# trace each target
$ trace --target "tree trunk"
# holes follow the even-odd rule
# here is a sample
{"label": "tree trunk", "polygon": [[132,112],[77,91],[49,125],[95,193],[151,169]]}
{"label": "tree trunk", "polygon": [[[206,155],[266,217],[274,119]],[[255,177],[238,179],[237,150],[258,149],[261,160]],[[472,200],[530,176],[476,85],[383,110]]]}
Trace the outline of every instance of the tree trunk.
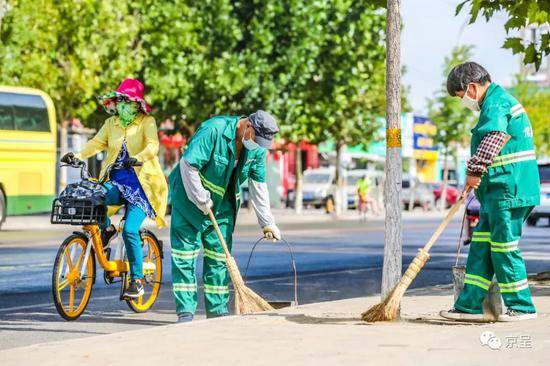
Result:
{"label": "tree trunk", "polygon": [[302,153],[300,143],[296,143],[295,160],[295,179],[294,200],[295,214],[301,214],[303,209],[303,196],[302,187],[303,183],[302,164]]}
{"label": "tree trunk", "polygon": [[383,299],[387,296],[400,279],[402,268],[402,241],[401,200],[402,166],[401,155],[401,122],[400,118],[401,110],[400,81],[400,0],[387,0],[386,51],[386,141],[387,146],[386,159],[385,204],[386,208],[385,219],[385,231],[384,254],[381,294]]}
{"label": "tree trunk", "polygon": [[344,151],[345,147],[344,143],[339,140],[336,144],[336,158],[335,177],[334,198],[335,205],[334,216],[337,217],[341,216],[347,207],[347,198],[345,195],[345,183],[342,164],[342,155]]}
{"label": "tree trunk", "polygon": [[443,211],[446,207],[447,203],[446,196],[447,198],[448,173],[448,161],[447,163],[448,155],[448,149],[446,149],[445,152],[444,157],[444,161],[443,178],[442,189],[439,204],[439,210]]}

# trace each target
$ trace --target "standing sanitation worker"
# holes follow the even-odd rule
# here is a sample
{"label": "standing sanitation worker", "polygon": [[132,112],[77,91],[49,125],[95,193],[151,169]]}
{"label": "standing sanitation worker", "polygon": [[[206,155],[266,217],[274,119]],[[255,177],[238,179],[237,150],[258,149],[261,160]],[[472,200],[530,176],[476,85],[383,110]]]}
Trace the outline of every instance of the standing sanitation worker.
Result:
{"label": "standing sanitation worker", "polygon": [[489,73],[481,66],[473,62],[467,62],[453,68],[448,76],[447,87],[449,94],[461,98],[464,105],[475,112],[480,111],[478,123],[472,130],[471,157],[467,165],[467,186],[474,188],[481,205],[479,221],[473,233],[466,266],[465,285],[452,310],[440,312],[442,317],[457,320],[483,320],[482,304],[494,275],[496,276],[507,311],[498,317],[498,321],[514,321],[536,318],[536,310],[532,302],[525,266],[519,247],[523,224],[535,205],[539,204],[540,196],[539,177],[531,124],[521,104],[503,88],[492,82]]}
{"label": "standing sanitation worker", "polygon": [[228,315],[227,303],[229,298],[228,277],[223,250],[208,215],[209,210],[213,211],[221,231],[230,250],[236,217],[240,204],[240,185],[248,179],[250,200],[266,238],[277,240],[282,237],[270,209],[269,194],[266,182],[266,154],[278,129],[275,119],[266,112],[260,110],[248,117],[230,116],[216,116],[202,123],[191,140],[179,163],[170,174],[169,180],[171,189],[172,205],[171,233],[173,289],[178,317],[178,322],[187,322],[193,319],[197,304],[197,285],[195,273],[196,258],[204,245],[203,280],[206,311],[208,318]]}

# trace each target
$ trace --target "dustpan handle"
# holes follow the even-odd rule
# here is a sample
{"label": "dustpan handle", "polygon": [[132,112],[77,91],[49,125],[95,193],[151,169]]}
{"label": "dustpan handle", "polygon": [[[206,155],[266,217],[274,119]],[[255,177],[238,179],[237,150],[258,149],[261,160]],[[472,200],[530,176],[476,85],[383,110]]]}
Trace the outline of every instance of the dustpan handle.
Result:
{"label": "dustpan handle", "polygon": [[227,258],[231,257],[231,255],[229,251],[225,241],[217,223],[217,221],[211,209],[208,212],[209,217],[215,230],[224,252]]}
{"label": "dustpan handle", "polygon": [[[293,271],[294,283],[294,297],[295,305],[298,305],[298,278],[296,265],[294,253],[290,244],[284,238],[278,239],[285,243],[288,249],[291,261]],[[244,274],[244,281],[246,284],[247,278],[247,274],[252,257],[255,250],[258,244],[262,242],[266,237],[262,237],[256,241],[251,250],[247,263]]]}
{"label": "dustpan handle", "polygon": [[474,197],[472,197],[465,205],[464,215],[463,216],[461,225],[461,229],[459,239],[457,245],[457,250],[456,255],[455,266],[458,266],[460,252],[462,247],[462,241],[464,229],[465,219],[467,215],[468,206],[469,206],[472,201]]}

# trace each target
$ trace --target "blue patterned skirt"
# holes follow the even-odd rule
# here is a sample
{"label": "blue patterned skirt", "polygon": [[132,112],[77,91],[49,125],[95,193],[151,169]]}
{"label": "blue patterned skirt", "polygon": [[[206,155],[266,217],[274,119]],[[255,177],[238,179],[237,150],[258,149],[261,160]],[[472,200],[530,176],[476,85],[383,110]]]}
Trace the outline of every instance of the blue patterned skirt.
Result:
{"label": "blue patterned skirt", "polygon": [[140,208],[149,218],[153,219],[157,216],[155,212],[148,200],[135,172],[134,168],[124,168],[124,163],[129,157],[125,142],[124,141],[110,174],[110,180],[117,188],[127,202]]}

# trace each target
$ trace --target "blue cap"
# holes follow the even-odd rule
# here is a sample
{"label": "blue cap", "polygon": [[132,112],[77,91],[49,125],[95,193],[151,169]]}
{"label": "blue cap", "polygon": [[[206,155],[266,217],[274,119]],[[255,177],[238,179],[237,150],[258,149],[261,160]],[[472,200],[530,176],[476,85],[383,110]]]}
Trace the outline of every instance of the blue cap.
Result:
{"label": "blue cap", "polygon": [[274,117],[270,114],[262,110],[258,110],[258,111],[252,114],[248,118],[251,123],[255,133],[255,142],[259,144],[262,147],[267,149],[271,148],[273,138],[279,131],[277,124]]}

